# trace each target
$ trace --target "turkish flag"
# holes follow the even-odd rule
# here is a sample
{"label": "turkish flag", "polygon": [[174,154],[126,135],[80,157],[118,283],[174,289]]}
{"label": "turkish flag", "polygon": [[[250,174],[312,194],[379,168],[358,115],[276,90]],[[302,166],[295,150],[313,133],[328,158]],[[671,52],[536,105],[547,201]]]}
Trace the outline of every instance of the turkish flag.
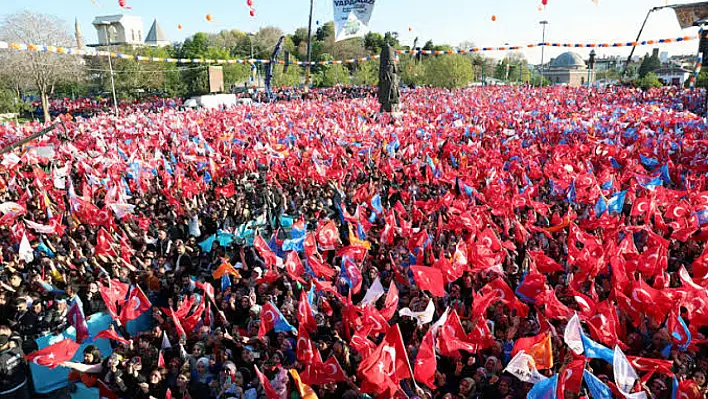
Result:
{"label": "turkish flag", "polygon": [[254,366],[255,371],[260,383],[263,387],[266,394],[269,399],[279,399],[280,396],[278,394],[272,386],[270,382],[260,371],[257,366]]}
{"label": "turkish flag", "polygon": [[483,317],[485,316],[487,311],[490,306],[500,299],[500,295],[499,291],[490,291],[485,294],[478,295],[473,292],[472,315],[472,319]]}
{"label": "turkish flag", "polygon": [[36,365],[54,368],[72,359],[80,345],[71,339],[65,339],[59,342],[27,355],[24,357],[29,361],[35,363]]}
{"label": "turkish flag", "polygon": [[500,301],[506,305],[511,310],[515,310],[517,316],[524,318],[528,315],[528,306],[522,302],[521,302],[508,285],[500,276],[487,284],[479,291],[483,295],[487,294],[490,292],[494,291],[498,292]]}
{"label": "turkish flag", "polygon": [[362,319],[362,324],[361,329],[370,329],[370,333],[376,334],[381,333],[385,333],[389,330],[389,326],[387,321],[377,309],[373,305],[365,306],[361,319]]}
{"label": "turkish flag", "polygon": [[108,232],[104,228],[100,228],[97,237],[97,243],[95,247],[95,256],[107,256],[116,257],[117,255],[111,244],[112,244],[113,240]]}
{"label": "turkish flag", "polygon": [[575,360],[563,367],[558,374],[557,391],[557,398],[565,398],[567,391],[575,393],[579,393],[583,378],[583,372],[585,368],[586,358]]}
{"label": "turkish flag", "polygon": [[343,257],[341,265],[342,273],[346,273],[348,278],[351,283],[351,289],[354,294],[358,294],[360,292],[362,283],[363,281],[363,277],[359,268],[354,262],[352,258],[348,257]]}
{"label": "turkish flag", "polygon": [[410,268],[413,273],[415,281],[420,289],[429,291],[433,295],[439,297],[444,297],[445,293],[444,282],[442,272],[438,269],[433,267],[417,266],[411,266]]}
{"label": "turkish flag", "polygon": [[314,234],[312,233],[307,233],[305,237],[305,239],[303,243],[304,251],[307,257],[310,257],[317,253],[317,245]]}
{"label": "turkish flag", "polygon": [[[623,347],[624,343],[618,337],[620,323],[615,306],[606,300],[599,303],[596,308],[595,313],[592,317],[586,319],[585,322],[591,334],[592,338],[605,345],[612,348],[616,345]],[[623,350],[627,348],[625,346]]]}
{"label": "turkish flag", "polygon": [[141,314],[150,309],[151,305],[149,300],[138,286],[134,286],[128,299],[121,310],[120,318],[122,323],[125,324],[129,321],[138,318]]}
{"label": "turkish flag", "polygon": [[169,315],[172,320],[176,330],[178,336],[181,337],[185,337],[185,339],[187,335],[183,328],[179,319],[175,314],[172,308],[171,307],[166,310],[166,311]]}
{"label": "turkish flag", "polygon": [[657,372],[669,376],[673,376],[674,374],[672,370],[673,364],[673,360],[656,359],[650,358],[646,358],[634,356],[628,356],[627,358],[630,363],[637,371],[650,372]]}
{"label": "turkish flag", "polygon": [[308,380],[306,383],[309,385],[321,385],[339,382],[348,379],[335,356],[331,355],[325,363],[321,363],[311,366]]}
{"label": "turkish flag", "polygon": [[544,273],[551,273],[559,271],[566,271],[558,262],[545,255],[543,251],[528,251],[529,254],[532,260],[536,265],[539,272]]}
{"label": "turkish flag", "polygon": [[550,289],[538,298],[537,304],[544,305],[544,315],[549,319],[567,321],[571,318],[574,312],[560,301],[555,294],[555,289]]}
{"label": "turkish flag", "polygon": [[376,349],[376,345],[372,341],[367,338],[370,332],[369,330],[363,330],[358,332],[357,332],[351,337],[350,344],[362,357],[362,358],[366,358]]}
{"label": "turkish flag", "polygon": [[113,328],[110,328],[99,332],[95,337],[95,339],[103,338],[108,339],[125,344],[130,344],[130,341],[127,340],[118,334]]}
{"label": "turkish flag", "polygon": [[382,342],[372,354],[361,361],[357,370],[358,375],[362,381],[361,390],[366,393],[372,393],[388,397],[392,397],[399,389],[399,383],[401,379],[412,378],[410,365],[408,361],[406,349],[403,343],[400,331],[398,324],[390,327]]}
{"label": "turkish flag", "polygon": [[330,220],[330,221],[320,227],[316,232],[316,239],[320,246],[323,251],[334,250],[339,242],[339,233],[334,221]]}
{"label": "turkish flag", "polygon": [[206,302],[203,296],[200,302],[197,307],[192,314],[182,319],[181,318],[181,322],[185,332],[188,334],[192,332],[197,325],[201,319],[204,312],[206,308]]}
{"label": "turkish flag", "polygon": [[296,353],[297,359],[306,365],[311,364],[314,357],[314,347],[307,330],[302,323],[300,324],[298,330],[298,335],[296,345]]}
{"label": "turkish flag", "polygon": [[384,319],[388,321],[392,318],[396,311],[398,307],[399,297],[399,292],[393,280],[391,280],[388,292],[385,300],[384,305],[380,312]]}
{"label": "turkish flag", "polygon": [[435,352],[435,341],[432,329],[429,329],[425,335],[419,348],[415,362],[414,375],[414,379],[426,385],[432,389],[436,389],[435,382],[435,373],[437,368],[437,364]]}
{"label": "turkish flag", "polygon": [[530,273],[524,277],[520,285],[516,288],[516,293],[520,295],[524,301],[534,301],[548,289],[546,282],[546,278],[544,275],[537,273]]}
{"label": "turkish flag", "polygon": [[460,358],[459,350],[463,350],[470,353],[476,353],[478,348],[476,344],[470,342],[462,326],[456,311],[452,310],[442,326],[438,331],[438,348],[441,355],[451,357]]}
{"label": "turkish flag", "polygon": [[215,190],[215,194],[217,199],[221,196],[225,198],[229,198],[234,196],[236,194],[235,189],[234,183],[232,182],[222,187],[217,187]]}
{"label": "turkish flag", "polygon": [[277,264],[277,257],[275,254],[261,236],[257,234],[253,245],[256,249],[263,260],[268,267],[275,267]]}
{"label": "turkish flag", "polygon": [[291,279],[298,282],[305,283],[301,276],[305,276],[305,271],[304,267],[301,262],[298,254],[295,250],[288,253],[285,264],[286,271]]}
{"label": "turkish flag", "polygon": [[298,309],[297,320],[300,327],[304,327],[310,331],[314,331],[318,328],[309,302],[307,297],[307,293],[303,290],[301,290],[300,299],[298,303]]}
{"label": "turkish flag", "polygon": [[131,259],[131,257],[134,253],[134,251],[130,242],[128,238],[124,232],[120,240],[121,257],[126,263],[130,263]]}
{"label": "turkish flag", "polygon": [[481,244],[485,246],[495,252],[501,250],[502,245],[498,238],[494,232],[491,228],[487,227],[482,233],[477,236],[477,243]]}
{"label": "turkish flag", "polygon": [[308,256],[307,259],[308,265],[312,270],[315,275],[321,278],[332,279],[336,274],[334,270],[319,259],[318,260],[318,256]]}
{"label": "turkish flag", "polygon": [[520,338],[515,341],[512,351],[512,357],[522,350],[529,355],[533,357],[537,370],[548,369],[553,368],[553,358],[550,333],[545,332],[535,336]]}

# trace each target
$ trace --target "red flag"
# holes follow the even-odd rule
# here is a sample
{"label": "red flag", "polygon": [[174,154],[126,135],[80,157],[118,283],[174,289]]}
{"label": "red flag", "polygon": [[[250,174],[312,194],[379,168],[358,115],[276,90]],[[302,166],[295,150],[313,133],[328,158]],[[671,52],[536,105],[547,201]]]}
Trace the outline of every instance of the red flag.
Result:
{"label": "red flag", "polygon": [[683,399],[702,399],[705,397],[703,392],[694,380],[689,379],[687,380],[680,381],[678,385],[676,397]]}
{"label": "red flag", "polygon": [[472,319],[483,317],[485,316],[490,306],[500,299],[499,291],[490,291],[485,294],[479,295],[472,293],[473,297],[472,310]]}
{"label": "red flag", "polygon": [[525,301],[534,301],[549,288],[546,285],[546,278],[544,275],[537,273],[528,273],[524,278],[521,284],[517,287],[516,292],[522,296]]}
{"label": "red flag", "polygon": [[425,335],[418,351],[415,363],[414,374],[415,380],[416,380],[426,385],[432,389],[436,389],[435,382],[435,374],[437,366],[435,351],[435,341],[432,329],[429,329]]}
{"label": "red flag", "polygon": [[339,382],[348,379],[335,356],[330,356],[326,362],[312,365],[309,369],[309,373],[307,373],[307,385],[321,385]]}
{"label": "red flag", "polygon": [[236,194],[235,187],[233,181],[225,186],[221,187],[217,187],[215,190],[215,194],[217,199],[221,196],[221,197],[228,198],[232,197]]}
{"label": "red flag", "polygon": [[158,360],[157,362],[157,366],[160,367],[164,368],[165,366],[165,362],[162,350],[159,350]]}
{"label": "red flag", "polygon": [[83,310],[80,305],[80,301],[75,298],[75,299],[71,301],[71,305],[68,311],[66,316],[71,326],[75,327],[76,333],[76,341],[79,343],[83,343],[84,340],[89,337],[89,333],[88,326],[86,320],[84,316]]}
{"label": "red flag", "polygon": [[316,276],[328,279],[332,279],[336,274],[334,270],[323,262],[316,256],[307,257],[308,264]]}
{"label": "red flag", "polygon": [[412,374],[408,360],[406,349],[403,343],[400,331],[398,324],[390,327],[383,341],[372,354],[361,362],[357,370],[357,374],[361,378],[362,382],[361,388],[362,392],[371,393],[388,397],[392,397],[399,389],[399,383],[401,379],[412,378]]}
{"label": "red flag", "polygon": [[169,387],[166,392],[166,394],[165,398],[168,399],[172,399],[172,395],[171,390]]}
{"label": "red flag", "polygon": [[544,273],[552,273],[558,271],[564,271],[564,269],[559,263],[545,255],[543,251],[528,251],[529,254],[532,260],[536,265],[539,272]]}
{"label": "red flag", "polygon": [[130,341],[127,340],[121,336],[117,334],[117,332],[112,328],[111,328],[99,332],[95,337],[95,339],[103,338],[108,339],[125,344],[130,344]]}
{"label": "red flag", "polygon": [[130,242],[128,238],[124,232],[120,240],[121,257],[126,263],[130,263],[131,259],[131,257],[134,253],[134,251]]}
{"label": "red flag", "polygon": [[583,373],[586,361],[584,358],[575,360],[563,367],[559,372],[557,386],[557,398],[566,398],[565,392],[569,391],[577,394],[580,390],[583,378]]}
{"label": "red flag", "polygon": [[305,282],[301,276],[305,276],[305,271],[304,267],[301,262],[298,254],[295,250],[288,253],[285,264],[285,268],[290,278],[294,280],[303,283]]}
{"label": "red flag", "polygon": [[372,334],[384,333],[389,330],[389,326],[386,319],[382,315],[373,305],[365,307],[361,318],[362,322],[361,329],[368,329]]}
{"label": "red flag", "polygon": [[277,257],[273,251],[272,251],[268,245],[260,235],[256,234],[256,237],[253,245],[256,249],[263,260],[268,267],[275,267],[277,263]]}
{"label": "red flag", "polygon": [[477,353],[477,345],[471,342],[468,338],[462,326],[456,311],[452,310],[445,321],[445,322],[438,332],[438,348],[441,355],[451,357],[460,357],[459,351],[463,350],[470,353]]}
{"label": "red flag", "polygon": [[204,312],[206,308],[206,302],[203,297],[197,307],[192,314],[188,316],[181,320],[184,331],[188,334],[192,332],[197,325],[201,319]]}
{"label": "red flag", "polygon": [[177,334],[180,337],[185,337],[185,339],[187,335],[180,322],[179,318],[175,315],[174,311],[171,307],[166,310],[173,322],[175,326]]}
{"label": "red flag", "polygon": [[26,359],[40,366],[48,367],[52,369],[72,359],[80,345],[71,339],[65,339],[61,341],[25,356]]}
{"label": "red flag", "polygon": [[520,338],[515,341],[512,351],[512,357],[522,350],[526,353],[534,358],[535,364],[538,370],[553,368],[553,358],[550,333],[545,332],[535,336]]}
{"label": "red flag", "polygon": [[260,383],[263,387],[265,392],[269,399],[279,399],[279,395],[272,386],[270,382],[260,371],[257,366],[254,365],[254,368]]}
{"label": "red flag", "polygon": [[95,247],[95,256],[106,256],[117,257],[117,255],[111,244],[112,244],[113,240],[109,234],[104,228],[100,228],[97,237],[97,243]]}
{"label": "red flag", "polygon": [[440,269],[444,276],[446,283],[453,282],[462,276],[467,268],[467,263],[468,265],[466,244],[461,240],[457,245],[455,253],[453,255],[453,262],[451,262],[441,253],[438,260],[433,265],[433,267]]}
{"label": "red flag", "polygon": [[500,301],[510,308],[510,310],[515,310],[517,315],[524,318],[528,315],[528,306],[521,302],[508,285],[501,277],[499,277],[484,286],[480,292],[483,295],[487,294],[492,291],[495,291],[499,293]]}
{"label": "red flag", "polygon": [[624,345],[618,337],[619,320],[615,306],[606,300],[599,303],[596,308],[596,313],[585,321],[592,338],[605,345],[612,348],[616,345]]}
{"label": "red flag", "polygon": [[306,365],[311,364],[314,357],[314,347],[307,330],[302,323],[300,324],[298,330],[298,336],[296,344],[296,353],[297,359]]}
{"label": "red flag", "polygon": [[445,296],[444,280],[443,279],[442,272],[437,268],[421,266],[411,266],[410,268],[413,273],[415,281],[420,289],[429,291],[433,296],[441,297]]}
{"label": "red flag", "polygon": [[669,376],[673,376],[674,374],[672,371],[673,364],[672,360],[657,359],[632,356],[628,356],[627,358],[631,364],[637,371],[650,372],[657,372]]}
{"label": "red flag", "polygon": [[314,234],[312,233],[307,233],[303,244],[304,250],[305,253],[308,258],[313,256],[313,255],[317,253],[317,246]]}
{"label": "red flag", "polygon": [[321,249],[325,251],[335,249],[338,243],[340,242],[338,230],[333,220],[331,220],[319,228],[316,232],[316,239],[319,244]]}
{"label": "red flag", "polygon": [[[98,379],[99,398],[104,399],[120,399],[118,395],[109,388],[103,381],[99,380]],[[167,399],[171,399],[171,396],[166,396]],[[169,394],[169,390],[168,388],[168,392]]]}
{"label": "red flag", "polygon": [[362,283],[363,281],[363,277],[359,268],[350,257],[344,257],[342,261],[342,267],[346,273],[351,283],[351,289],[354,295],[360,293]]}
{"label": "red flag", "polygon": [[370,332],[369,330],[363,330],[358,332],[357,332],[351,337],[350,344],[364,359],[368,357],[375,349],[376,351],[376,345],[372,341],[367,338]]}
{"label": "red flag", "polygon": [[120,318],[122,323],[125,324],[129,321],[137,318],[150,308],[151,304],[149,300],[138,286],[134,286],[128,299],[121,310]]}
{"label": "red flag", "polygon": [[544,305],[544,314],[548,319],[567,321],[572,317],[573,311],[561,302],[557,297],[555,293],[555,289],[550,289],[538,298],[537,304]]}
{"label": "red flag", "polygon": [[316,321],[313,315],[313,312],[307,297],[307,293],[303,290],[301,290],[300,299],[298,306],[298,310],[297,319],[299,326],[303,326],[307,329],[311,331],[316,331],[317,327]]}
{"label": "red flag", "polygon": [[391,319],[395,313],[398,307],[399,297],[399,292],[393,280],[390,283],[389,289],[386,297],[384,305],[380,312],[381,314],[387,321]]}

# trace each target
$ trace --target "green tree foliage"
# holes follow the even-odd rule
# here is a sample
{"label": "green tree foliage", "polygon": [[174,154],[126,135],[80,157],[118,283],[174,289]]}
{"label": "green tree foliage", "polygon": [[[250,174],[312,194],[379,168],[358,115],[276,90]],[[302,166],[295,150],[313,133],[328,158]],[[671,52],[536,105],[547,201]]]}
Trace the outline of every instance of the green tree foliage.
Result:
{"label": "green tree foliage", "polygon": [[382,48],[384,43],[384,37],[380,33],[372,32],[368,32],[365,36],[363,40],[363,48],[371,54],[380,54]]}
{"label": "green tree foliage", "polygon": [[653,72],[648,72],[645,76],[639,79],[636,83],[637,86],[645,90],[651,88],[655,88],[662,87],[662,83],[658,78]]}
{"label": "green tree foliage", "polygon": [[301,74],[301,68],[298,66],[293,66],[291,65],[285,73],[283,72],[284,66],[282,65],[278,65],[274,67],[273,80],[273,87],[296,87],[300,85],[303,77]]}
{"label": "green tree foliage", "polygon": [[412,57],[401,56],[400,59],[399,66],[401,77],[401,81],[408,86],[418,86],[426,84],[425,73],[425,67],[423,63],[415,61]]}
{"label": "green tree foliage", "polygon": [[[334,64],[332,65],[320,65],[317,74],[319,79],[315,86],[324,87],[331,87],[340,84],[350,84],[350,78],[348,69],[341,64]],[[330,61],[334,59],[330,54],[324,54],[320,57],[320,61]]]}
{"label": "green tree foliage", "polygon": [[10,89],[0,88],[0,114],[11,113],[19,113],[24,110],[28,108],[26,104],[21,101],[18,97],[16,92]]}
{"label": "green tree foliage", "polygon": [[356,64],[356,68],[353,74],[353,84],[360,86],[374,86],[378,84],[379,76],[379,66],[377,62],[373,61],[368,61],[366,62],[361,62]]}
{"label": "green tree foliage", "polygon": [[658,55],[650,55],[646,54],[642,61],[641,65],[640,65],[638,73],[640,78],[644,78],[648,73],[656,70],[661,67],[661,63]]}
{"label": "green tree foliage", "polygon": [[431,57],[424,61],[425,69],[425,83],[431,86],[453,89],[452,88],[466,87],[474,78],[471,61],[467,58],[461,55],[449,55],[438,57]]}

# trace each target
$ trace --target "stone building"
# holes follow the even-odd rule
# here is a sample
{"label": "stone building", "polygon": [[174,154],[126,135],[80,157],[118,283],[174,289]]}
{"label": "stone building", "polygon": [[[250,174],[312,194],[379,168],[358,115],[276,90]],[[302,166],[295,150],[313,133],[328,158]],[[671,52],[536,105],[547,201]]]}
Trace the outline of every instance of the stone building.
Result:
{"label": "stone building", "polygon": [[[589,70],[585,62],[581,56],[574,52],[568,51],[551,60],[550,64],[545,69],[543,72],[544,77],[549,80],[552,84],[562,84],[576,87],[586,85],[589,77]],[[591,83],[594,79],[594,71],[590,71],[591,75],[590,78]]]}

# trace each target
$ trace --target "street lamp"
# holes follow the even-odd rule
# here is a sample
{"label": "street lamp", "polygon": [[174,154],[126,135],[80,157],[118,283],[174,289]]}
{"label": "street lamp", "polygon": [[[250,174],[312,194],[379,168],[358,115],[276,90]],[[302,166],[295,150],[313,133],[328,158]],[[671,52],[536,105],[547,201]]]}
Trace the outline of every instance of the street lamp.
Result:
{"label": "street lamp", "polygon": [[309,85],[310,81],[311,57],[311,47],[312,27],[314,0],[310,0],[310,4],[308,26],[307,49],[307,63],[305,67],[305,89],[307,92]]}
{"label": "street lamp", "polygon": [[592,75],[592,73],[595,67],[595,61],[596,53],[594,49],[592,49],[589,55],[588,70],[588,88],[591,87]]}
{"label": "street lamp", "polygon": [[112,95],[113,95],[114,111],[117,118],[118,115],[118,109],[116,93],[115,89],[114,74],[112,66],[110,41],[110,37],[108,34],[108,28],[111,24],[106,21],[102,21],[102,22],[95,24],[99,26],[103,26],[107,45],[108,49],[108,59],[109,69],[111,81]]}
{"label": "street lamp", "polygon": [[538,22],[543,26],[542,33],[542,45],[541,50],[542,48],[541,61],[541,86],[543,86],[543,81],[545,77],[544,55],[545,45],[545,34],[546,26],[549,22],[545,20]]}
{"label": "street lamp", "polygon": [[249,38],[250,48],[250,56],[251,70],[252,68],[251,75],[251,79],[252,85],[254,89],[257,87],[256,77],[257,73],[257,67],[254,61],[254,52],[253,39],[255,35],[256,34],[252,32],[247,34]]}

